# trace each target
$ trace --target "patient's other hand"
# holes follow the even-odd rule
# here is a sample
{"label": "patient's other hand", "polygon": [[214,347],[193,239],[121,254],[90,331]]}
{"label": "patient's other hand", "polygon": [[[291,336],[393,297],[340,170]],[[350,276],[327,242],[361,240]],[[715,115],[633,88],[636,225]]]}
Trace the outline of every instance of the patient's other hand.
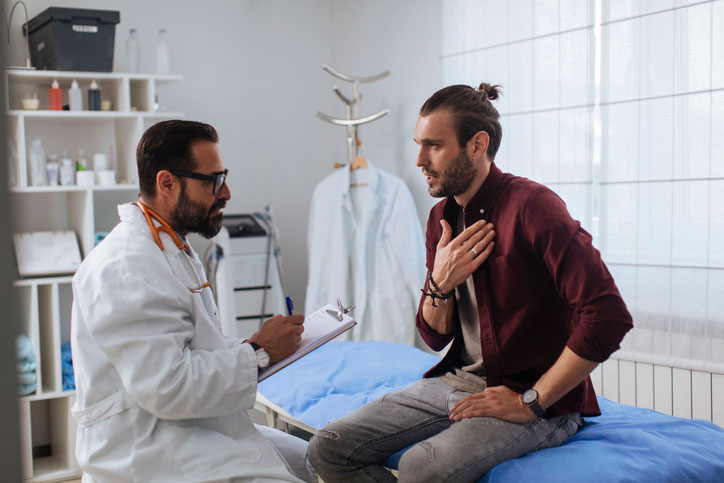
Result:
{"label": "patient's other hand", "polygon": [[301,335],[304,330],[304,316],[300,314],[288,316],[277,315],[270,319],[264,322],[261,329],[248,340],[256,343],[260,346],[269,354],[271,364],[278,362],[293,353],[301,339]]}

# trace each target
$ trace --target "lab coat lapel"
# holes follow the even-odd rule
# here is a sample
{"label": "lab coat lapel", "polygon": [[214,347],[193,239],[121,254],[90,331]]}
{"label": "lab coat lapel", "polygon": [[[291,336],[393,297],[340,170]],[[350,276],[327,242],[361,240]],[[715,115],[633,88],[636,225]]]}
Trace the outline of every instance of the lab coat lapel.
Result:
{"label": "lab coat lapel", "polygon": [[[168,283],[173,283],[176,276],[186,288],[197,285],[196,278],[187,263],[183,260],[187,255],[177,247],[170,235],[161,232],[160,237],[164,247],[165,256],[168,260],[175,277],[170,279]],[[198,325],[201,320],[208,320],[221,334],[221,328],[217,309],[209,290],[204,290],[199,294],[189,294],[196,307],[197,316],[193,321]],[[131,203],[118,205],[118,211],[121,221],[130,223],[152,239],[152,234],[145,217],[137,206]],[[189,243],[190,253],[187,260],[192,264],[202,281],[206,281],[205,271],[199,257]],[[206,344],[212,347],[218,342],[215,337],[214,343]]]}

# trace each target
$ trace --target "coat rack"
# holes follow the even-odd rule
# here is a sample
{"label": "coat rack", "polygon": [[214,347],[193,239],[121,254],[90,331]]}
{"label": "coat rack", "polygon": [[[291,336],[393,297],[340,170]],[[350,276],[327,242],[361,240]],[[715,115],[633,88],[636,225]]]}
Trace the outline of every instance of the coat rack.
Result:
{"label": "coat rack", "polygon": [[353,94],[352,99],[347,98],[335,84],[332,89],[346,106],[346,119],[341,119],[330,116],[319,111],[316,113],[317,117],[332,124],[344,126],[347,128],[347,164],[352,162],[359,156],[359,126],[376,120],[386,115],[391,111],[387,108],[383,109],[376,113],[362,118],[359,117],[359,105],[361,97],[359,90],[359,84],[373,82],[385,78],[391,74],[388,70],[376,75],[367,77],[356,77],[345,74],[337,70],[326,64],[322,64],[322,69],[339,79],[353,84]]}

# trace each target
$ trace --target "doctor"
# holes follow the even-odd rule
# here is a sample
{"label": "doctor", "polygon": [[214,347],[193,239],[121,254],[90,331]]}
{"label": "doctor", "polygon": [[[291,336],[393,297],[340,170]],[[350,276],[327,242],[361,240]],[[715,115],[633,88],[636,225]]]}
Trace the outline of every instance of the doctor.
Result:
{"label": "doctor", "polygon": [[174,481],[318,481],[305,457],[306,443],[285,433],[253,425],[246,412],[255,403],[258,369],[292,354],[303,330],[303,316],[275,316],[246,342],[222,335],[218,314],[200,259],[184,238],[191,231],[211,238],[222,228],[222,211],[230,196],[215,129],[207,124],[185,121],[167,121],[152,126],[143,136],[136,151],[141,194],[137,202],[119,206],[120,224],[88,255],[73,279],[72,346],[78,398],[72,412],[78,424],[76,457],[84,473],[83,481]]}

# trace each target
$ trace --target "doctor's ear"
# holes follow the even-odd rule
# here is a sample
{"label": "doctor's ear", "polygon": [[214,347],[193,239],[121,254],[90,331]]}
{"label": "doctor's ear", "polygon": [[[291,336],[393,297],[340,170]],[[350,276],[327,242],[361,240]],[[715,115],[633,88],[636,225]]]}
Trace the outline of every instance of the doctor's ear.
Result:
{"label": "doctor's ear", "polygon": [[167,196],[173,196],[174,187],[179,183],[177,179],[170,171],[166,170],[161,170],[157,173],[156,180],[156,190],[158,195]]}

